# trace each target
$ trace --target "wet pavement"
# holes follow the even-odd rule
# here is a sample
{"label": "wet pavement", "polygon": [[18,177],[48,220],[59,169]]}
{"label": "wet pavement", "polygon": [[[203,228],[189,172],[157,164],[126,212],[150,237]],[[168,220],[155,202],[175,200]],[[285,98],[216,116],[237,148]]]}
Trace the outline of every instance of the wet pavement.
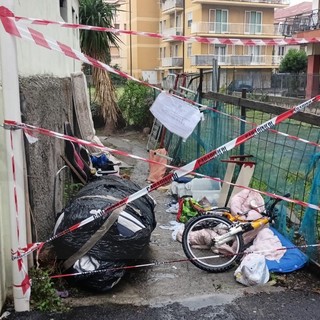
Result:
{"label": "wet pavement", "polygon": [[59,314],[51,313],[32,312],[15,314],[11,314],[7,319],[34,320],[46,320],[50,319],[55,320],[78,319],[89,320],[115,319],[120,320],[144,320],[161,319],[165,320],[180,319],[196,320],[203,319],[246,320],[260,320],[264,319],[273,320],[298,320],[302,319],[315,320],[319,320],[319,294],[301,291],[285,291],[276,293],[262,293],[249,295],[233,300],[232,303],[224,304],[219,303],[212,297],[206,300],[211,304],[205,307],[201,307],[201,303],[197,306],[196,302],[192,303],[188,306],[181,303],[174,303],[156,307],[146,306],[135,306],[131,304],[109,304],[93,306],[86,306],[74,308],[68,312]]}

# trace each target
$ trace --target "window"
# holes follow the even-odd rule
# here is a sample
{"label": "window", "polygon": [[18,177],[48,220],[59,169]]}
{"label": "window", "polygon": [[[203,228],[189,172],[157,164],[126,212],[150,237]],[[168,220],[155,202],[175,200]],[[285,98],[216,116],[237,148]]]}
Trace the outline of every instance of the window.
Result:
{"label": "window", "polygon": [[182,16],[181,15],[177,15],[176,18],[176,27],[181,27],[182,25],[181,20],[182,22]]}
{"label": "window", "polygon": [[228,10],[222,9],[210,9],[209,12],[209,32],[220,33],[224,33],[228,32]]}
{"label": "window", "polygon": [[187,45],[187,57],[190,58],[192,54],[192,45],[193,44],[189,43]]}
{"label": "window", "polygon": [[175,17],[172,15],[171,14],[169,22],[170,26],[168,27],[173,28],[175,27]]}
{"label": "window", "polygon": [[178,45],[171,45],[170,48],[170,57],[177,57],[178,55]]}
{"label": "window", "polygon": [[260,46],[248,46],[247,49],[248,54],[253,56],[257,56],[261,55],[262,47]]}
{"label": "window", "polygon": [[188,12],[190,13],[187,13],[187,24],[188,28],[191,28],[193,16],[192,18],[192,12]]}
{"label": "window", "polygon": [[115,23],[114,28],[116,29],[120,29],[120,24],[119,23]]}
{"label": "window", "polygon": [[[72,6],[72,23],[74,24],[78,24],[78,17],[76,13],[74,8]],[[79,36],[79,29],[73,29],[73,34]]]}
{"label": "window", "polygon": [[247,46],[246,49],[248,55],[251,56],[250,61],[251,63],[258,64],[263,62],[264,58],[265,51],[265,47],[259,46]]}
{"label": "window", "polygon": [[245,14],[245,33],[250,34],[261,34],[262,32],[262,12],[258,11],[246,11]]}
{"label": "window", "polygon": [[210,45],[209,48],[209,54],[213,54],[218,61],[218,63],[225,63],[226,61],[226,45],[221,45],[215,44],[217,45]]}
{"label": "window", "polygon": [[285,46],[279,46],[278,49],[278,55],[280,56],[284,56],[285,54]]}
{"label": "window", "polygon": [[66,22],[68,22],[68,12],[67,8],[68,10],[67,0],[60,0],[60,14],[62,19]]}

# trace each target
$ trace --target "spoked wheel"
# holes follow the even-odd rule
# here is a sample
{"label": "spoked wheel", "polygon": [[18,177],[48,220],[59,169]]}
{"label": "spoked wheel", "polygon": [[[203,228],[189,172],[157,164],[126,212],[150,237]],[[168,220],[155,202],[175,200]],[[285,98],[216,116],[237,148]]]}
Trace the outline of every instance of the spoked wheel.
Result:
{"label": "spoked wheel", "polygon": [[217,244],[215,239],[222,235],[227,233],[232,225],[232,223],[226,218],[214,215],[205,215],[191,219],[186,225],[183,233],[182,242],[183,249],[187,257],[196,267],[209,272],[223,272],[233,267],[234,263],[241,258],[238,254],[243,248],[243,240],[241,235],[239,234],[228,236],[223,244]]}

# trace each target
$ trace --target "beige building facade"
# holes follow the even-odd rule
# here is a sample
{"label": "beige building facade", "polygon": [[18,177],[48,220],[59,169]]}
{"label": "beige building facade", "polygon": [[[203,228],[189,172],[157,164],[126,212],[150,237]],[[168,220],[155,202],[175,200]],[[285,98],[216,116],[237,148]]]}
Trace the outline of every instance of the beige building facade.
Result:
{"label": "beige building facade", "polygon": [[[222,0],[217,1],[203,0],[169,0],[151,1],[129,0],[123,6],[125,13],[124,17],[125,21],[124,27],[128,30],[159,33],[165,36],[177,35],[208,38],[267,39],[281,38],[282,36],[274,24],[274,8],[286,8],[289,4],[289,0],[252,0],[244,1]],[[160,83],[163,78],[172,73],[192,73],[211,69],[215,58],[224,77],[234,77],[235,72],[267,73],[269,74],[279,66],[280,59],[277,48],[273,46],[256,46],[228,45],[201,43],[194,40],[186,41],[177,41],[169,37],[160,39],[133,35],[125,37],[123,48],[126,52],[126,57],[123,61],[122,70],[138,78],[142,78],[153,83]]]}

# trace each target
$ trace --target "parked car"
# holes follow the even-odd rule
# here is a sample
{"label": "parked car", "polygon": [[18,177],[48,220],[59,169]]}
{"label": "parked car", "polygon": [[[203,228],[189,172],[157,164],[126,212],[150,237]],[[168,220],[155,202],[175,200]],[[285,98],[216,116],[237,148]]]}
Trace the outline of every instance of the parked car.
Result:
{"label": "parked car", "polygon": [[232,94],[232,92],[242,92],[243,89],[245,89],[248,91],[246,92],[252,93],[253,91],[253,87],[251,82],[249,81],[238,80],[234,80],[228,85],[227,90],[228,94]]}

